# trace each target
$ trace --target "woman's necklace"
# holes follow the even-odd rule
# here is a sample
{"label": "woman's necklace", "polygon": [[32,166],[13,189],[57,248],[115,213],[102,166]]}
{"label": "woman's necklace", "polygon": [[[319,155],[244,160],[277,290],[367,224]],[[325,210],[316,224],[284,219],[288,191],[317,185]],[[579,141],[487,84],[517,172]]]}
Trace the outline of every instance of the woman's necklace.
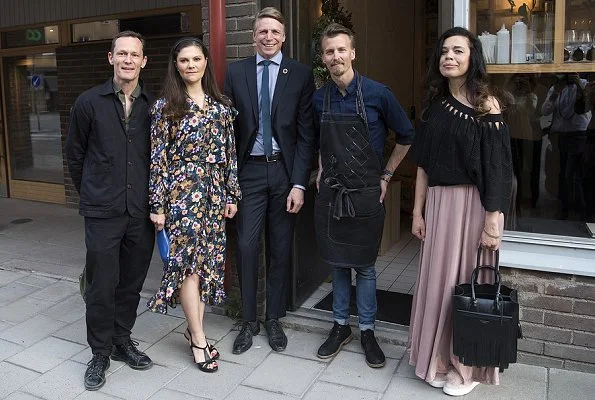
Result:
{"label": "woman's necklace", "polygon": [[193,101],[194,103],[198,105],[198,107],[202,109],[204,108],[204,104],[205,96],[204,92],[202,92],[199,94],[195,95],[191,95],[187,92],[188,97],[190,97]]}

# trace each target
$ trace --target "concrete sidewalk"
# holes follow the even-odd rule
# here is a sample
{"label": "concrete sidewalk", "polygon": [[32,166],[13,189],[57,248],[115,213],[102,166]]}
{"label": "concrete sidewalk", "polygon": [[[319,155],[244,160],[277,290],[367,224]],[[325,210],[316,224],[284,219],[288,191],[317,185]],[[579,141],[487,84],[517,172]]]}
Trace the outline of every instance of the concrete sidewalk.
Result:
{"label": "concrete sidewalk", "polygon": [[[359,342],[355,340],[333,359],[319,360],[314,353],[324,339],[323,332],[331,328],[330,315],[309,316],[303,312],[290,313],[284,320],[289,341],[287,350],[279,354],[271,351],[265,335],[256,336],[253,349],[237,357],[230,352],[236,333],[232,319],[212,313],[206,314],[205,323],[208,338],[215,342],[222,355],[219,372],[207,375],[197,369],[182,334],[186,327],[180,306],[165,316],[146,311],[144,298],[138,308],[139,315],[132,336],[156,363],[148,371],[134,371],[120,362],[111,362],[106,385],[99,392],[85,392],[83,385],[83,375],[91,353],[86,343],[84,305],[78,293],[77,277],[84,262],[84,243],[82,220],[76,212],[62,207],[0,198],[0,398],[17,399],[214,399],[306,399],[310,400],[393,399],[447,399],[446,395],[416,378],[406,360],[404,347],[387,343],[380,344],[388,358],[384,369],[372,369],[366,366]],[[591,399],[595,390],[595,380],[592,374],[516,364],[502,374],[500,387],[481,385],[463,399]],[[155,256],[144,291],[151,294],[157,286],[161,270]],[[384,328],[383,335],[403,336],[403,332]],[[10,222],[24,218],[33,219],[20,225]]]}

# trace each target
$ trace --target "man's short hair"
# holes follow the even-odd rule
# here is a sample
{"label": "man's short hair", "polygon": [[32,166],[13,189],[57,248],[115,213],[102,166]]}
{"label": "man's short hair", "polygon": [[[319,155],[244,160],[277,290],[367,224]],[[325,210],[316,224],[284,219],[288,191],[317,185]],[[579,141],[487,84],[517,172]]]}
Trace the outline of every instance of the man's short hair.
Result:
{"label": "man's short hair", "polygon": [[278,21],[279,22],[285,27],[284,22],[285,21],[284,17],[281,12],[277,9],[273,7],[264,7],[256,16],[253,25],[253,30],[257,29],[256,28],[256,24],[260,19],[267,18],[271,18]]}
{"label": "man's short hair", "polygon": [[333,38],[340,34],[344,34],[348,36],[350,40],[352,48],[355,48],[355,36],[352,30],[338,23],[330,23],[324,30],[321,35],[320,40],[320,47],[322,52],[322,41],[326,38]]}
{"label": "man's short hair", "polygon": [[130,30],[126,30],[126,31],[119,32],[119,33],[115,35],[112,41],[111,48],[111,52],[113,53],[114,51],[117,39],[124,37],[130,37],[139,39],[141,42],[143,54],[144,54],[145,42],[145,41],[142,35],[136,32]]}

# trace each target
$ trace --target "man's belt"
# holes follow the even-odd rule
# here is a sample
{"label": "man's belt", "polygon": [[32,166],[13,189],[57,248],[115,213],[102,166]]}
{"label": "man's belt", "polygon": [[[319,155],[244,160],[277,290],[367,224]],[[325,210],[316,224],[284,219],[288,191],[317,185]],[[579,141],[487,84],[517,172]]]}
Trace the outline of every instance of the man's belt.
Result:
{"label": "man's belt", "polygon": [[282,154],[280,151],[269,156],[263,155],[249,155],[248,160],[260,162],[268,162],[266,163],[280,161],[283,159]]}

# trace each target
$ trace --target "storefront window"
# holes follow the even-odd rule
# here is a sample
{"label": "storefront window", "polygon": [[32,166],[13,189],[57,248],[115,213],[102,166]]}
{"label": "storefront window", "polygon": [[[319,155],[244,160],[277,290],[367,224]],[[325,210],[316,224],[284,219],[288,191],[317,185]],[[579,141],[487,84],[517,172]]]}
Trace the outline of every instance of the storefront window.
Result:
{"label": "storefront window", "polygon": [[26,56],[4,57],[4,73],[6,108],[11,176],[12,180],[22,180],[62,184],[64,180],[63,173],[63,161],[60,128],[60,120],[58,98],[58,89],[56,67],[56,58],[54,53],[45,53]]}
{"label": "storefront window", "polygon": [[2,48],[11,48],[33,46],[58,43],[59,42],[58,25],[53,25],[51,26],[44,26],[34,27],[12,31],[3,32],[1,35]]}
{"label": "storefront window", "polygon": [[500,96],[507,105],[504,114],[510,133],[514,177],[513,188],[513,201],[507,215],[506,230],[577,237],[590,237],[586,223],[594,223],[595,189],[595,122],[592,118],[595,98],[595,73],[566,73],[544,74],[518,73],[514,74],[495,74],[491,77],[493,85],[501,89]]}
{"label": "storefront window", "polygon": [[593,48],[595,44],[595,3],[592,1],[575,1],[566,1],[565,20],[564,43],[564,60],[569,63],[578,62],[594,62],[595,58]]}
{"label": "storefront window", "polygon": [[72,27],[72,42],[84,42],[100,40],[111,40],[119,31],[119,20],[105,20],[103,21],[97,21],[85,23],[73,24]]}

